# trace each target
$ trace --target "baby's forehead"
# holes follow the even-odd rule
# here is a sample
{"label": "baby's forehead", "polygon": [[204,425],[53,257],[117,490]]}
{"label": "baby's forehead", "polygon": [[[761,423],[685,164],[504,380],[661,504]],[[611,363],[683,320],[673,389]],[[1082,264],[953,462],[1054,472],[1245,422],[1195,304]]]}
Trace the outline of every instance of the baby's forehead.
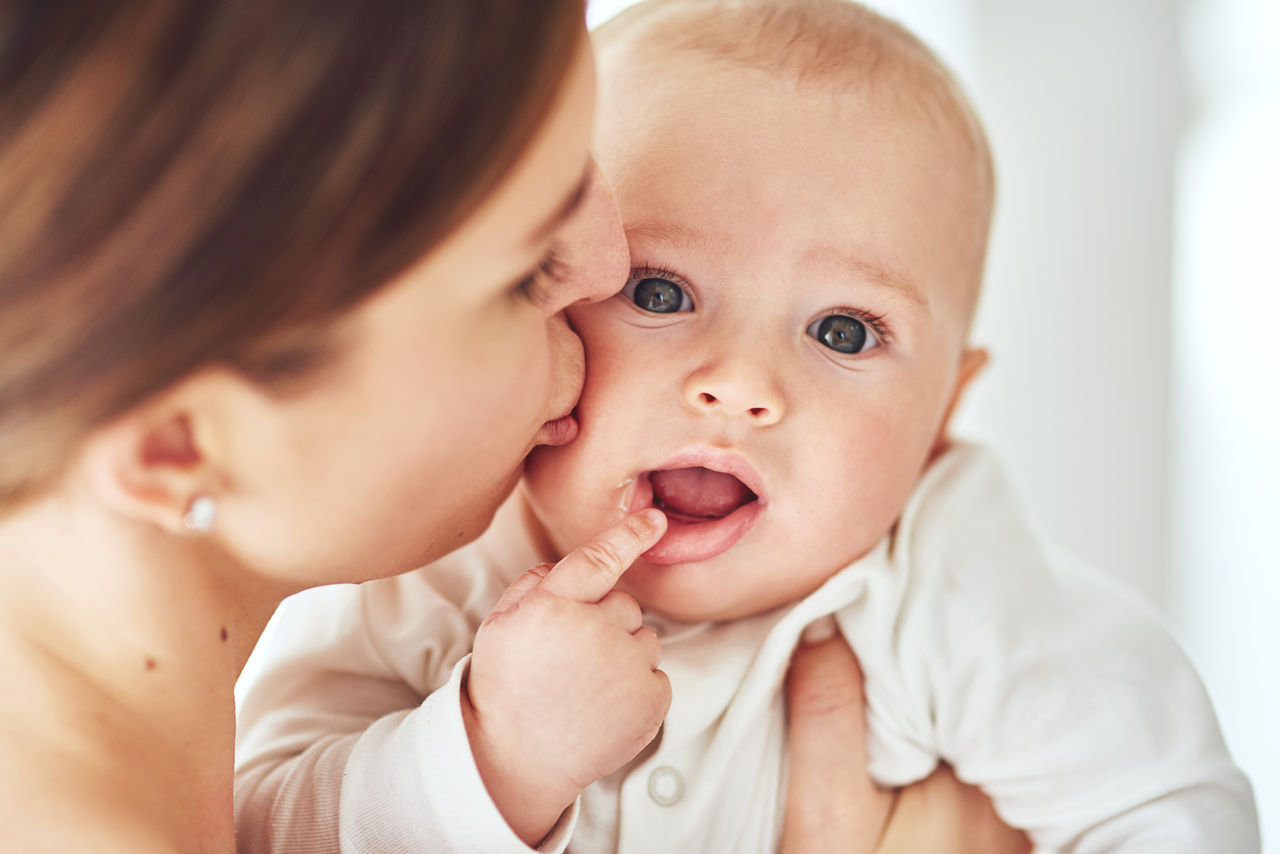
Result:
{"label": "baby's forehead", "polygon": [[700,59],[711,67],[751,69],[811,87],[825,86],[835,96],[844,91],[862,93],[871,88],[904,101],[931,102],[930,107],[960,117],[971,111],[961,91],[935,55],[905,28],[856,3],[843,0],[645,0],[611,20],[595,31],[594,40],[605,66],[655,60],[659,57],[677,58],[688,64]]}
{"label": "baby's forehead", "polygon": [[[648,0],[597,30],[605,119],[631,127],[649,122],[658,113],[688,109],[727,110],[726,102],[710,103],[702,95],[712,78],[742,81],[732,92],[738,107],[771,90],[756,84],[762,79],[778,83],[806,99],[816,96],[830,122],[845,107],[862,109],[874,103],[906,139],[928,138],[943,148],[931,147],[961,183],[968,186],[964,230],[973,232],[965,243],[967,292],[959,300],[967,328],[979,290],[993,193],[993,175],[985,135],[964,95],[945,68],[923,44],[901,26],[847,0],[735,0]],[[629,156],[644,158],[647,152],[633,145],[624,147]]]}

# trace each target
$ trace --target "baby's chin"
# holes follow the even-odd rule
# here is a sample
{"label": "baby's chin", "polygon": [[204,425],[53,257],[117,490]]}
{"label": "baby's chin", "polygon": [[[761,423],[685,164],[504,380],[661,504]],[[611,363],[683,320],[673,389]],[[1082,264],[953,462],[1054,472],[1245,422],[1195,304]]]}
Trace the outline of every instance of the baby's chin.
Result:
{"label": "baby's chin", "polygon": [[[676,623],[691,624],[729,622],[751,617],[772,611],[780,606],[757,607],[745,606],[740,608],[711,606],[701,607],[684,603],[671,603],[672,607],[663,607],[663,603],[651,602],[636,596],[644,615],[653,615],[667,621]],[[803,596],[781,602],[782,606],[792,604]]]}
{"label": "baby's chin", "polygon": [[673,604],[673,607],[663,607],[663,603],[651,601],[637,596],[642,612],[647,616],[656,616],[662,620],[674,623],[691,624],[727,622],[751,616],[757,612],[749,610],[740,611],[733,609],[690,607],[686,604]]}
{"label": "baby's chin", "polygon": [[761,595],[743,599],[726,600],[725,589],[732,589],[734,581],[727,579],[706,589],[694,589],[650,574],[666,574],[679,571],[680,567],[652,565],[641,559],[622,579],[616,588],[634,597],[646,615],[655,615],[665,620],[684,623],[724,622],[755,616],[798,601],[808,595],[813,590],[779,592],[772,595]]}
{"label": "baby's chin", "polygon": [[766,567],[780,565],[785,561],[768,557],[773,551],[768,545],[756,543],[745,550],[741,544],[710,560],[691,564],[658,565],[641,558],[622,578],[617,588],[635,598],[645,613],[684,623],[721,622],[751,617],[791,606],[811,595],[845,569],[871,552],[883,540],[881,536],[868,545],[862,542],[852,544],[847,556],[790,555],[792,560],[812,566],[829,565],[826,570],[799,577],[769,571]]}

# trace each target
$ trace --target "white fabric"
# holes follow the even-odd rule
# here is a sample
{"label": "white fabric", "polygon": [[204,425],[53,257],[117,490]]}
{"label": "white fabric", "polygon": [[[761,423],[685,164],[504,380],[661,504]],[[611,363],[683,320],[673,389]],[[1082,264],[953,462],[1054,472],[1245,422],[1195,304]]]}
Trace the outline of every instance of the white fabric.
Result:
{"label": "white fabric", "polygon": [[[522,854],[531,850],[513,834],[488,796],[469,749],[459,699],[472,636],[508,582],[491,574],[494,554],[473,547],[433,566],[434,591],[414,589],[424,582],[420,572],[392,582],[317,588],[286,600],[272,620],[243,673],[237,723],[236,802],[237,852],[318,852]],[[563,853],[577,817],[576,803],[535,850]]]}
{"label": "white fabric", "polygon": [[[586,790],[579,815],[563,818],[549,844],[573,852],[764,852],[774,850],[780,833],[786,772],[784,708],[779,691],[791,653],[808,622],[833,612],[863,665],[869,711],[871,772],[883,784],[905,784],[926,776],[941,757],[991,796],[1006,822],[1029,831],[1041,851],[1254,854],[1261,848],[1250,786],[1228,755],[1202,684],[1175,643],[1152,615],[1090,573],[1046,554],[1015,505],[1011,492],[988,453],[961,444],[930,468],[890,539],[798,603],[732,623],[684,625],[650,619],[663,639],[663,668],[671,678],[674,699],[659,741],[626,768]],[[387,581],[302,594],[286,603],[252,664],[248,697],[241,711],[237,806],[242,852],[334,850],[349,851],[522,850],[487,798],[466,750],[457,702],[458,672],[475,629],[512,576],[537,561],[529,543],[496,546],[483,539],[431,568]]]}

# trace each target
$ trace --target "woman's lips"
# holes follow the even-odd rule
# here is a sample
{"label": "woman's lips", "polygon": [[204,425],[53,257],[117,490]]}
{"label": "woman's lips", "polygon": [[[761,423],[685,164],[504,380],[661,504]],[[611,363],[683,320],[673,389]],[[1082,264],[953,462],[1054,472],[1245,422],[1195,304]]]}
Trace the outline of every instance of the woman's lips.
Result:
{"label": "woman's lips", "polygon": [[577,437],[579,430],[579,424],[575,414],[572,411],[564,416],[544,423],[535,436],[534,445],[564,446],[570,443]]}
{"label": "woman's lips", "polygon": [[[670,565],[708,560],[725,552],[737,544],[760,517],[765,507],[759,476],[742,457],[701,451],[692,451],[678,455],[654,471],[692,467],[701,467],[735,476],[757,497],[738,507],[723,517],[701,520],[668,513],[668,529],[660,541],[642,556],[652,564]],[[644,472],[636,478],[628,512],[632,513],[654,505],[654,494],[649,472]]]}

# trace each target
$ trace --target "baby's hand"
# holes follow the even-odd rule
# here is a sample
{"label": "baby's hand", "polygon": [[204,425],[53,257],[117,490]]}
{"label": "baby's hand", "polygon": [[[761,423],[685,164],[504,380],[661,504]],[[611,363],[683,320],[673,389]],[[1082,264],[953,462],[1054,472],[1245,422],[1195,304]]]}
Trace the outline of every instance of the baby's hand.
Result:
{"label": "baby's hand", "polygon": [[480,773],[495,803],[519,837],[535,846],[585,787],[628,762],[655,737],[671,701],[670,684],[659,667],[661,650],[655,633],[641,626],[642,613],[634,598],[612,589],[620,575],[664,534],[667,521],[660,511],[650,510],[627,518],[553,566],[537,566],[514,581],[477,632],[463,704],[464,719]]}

